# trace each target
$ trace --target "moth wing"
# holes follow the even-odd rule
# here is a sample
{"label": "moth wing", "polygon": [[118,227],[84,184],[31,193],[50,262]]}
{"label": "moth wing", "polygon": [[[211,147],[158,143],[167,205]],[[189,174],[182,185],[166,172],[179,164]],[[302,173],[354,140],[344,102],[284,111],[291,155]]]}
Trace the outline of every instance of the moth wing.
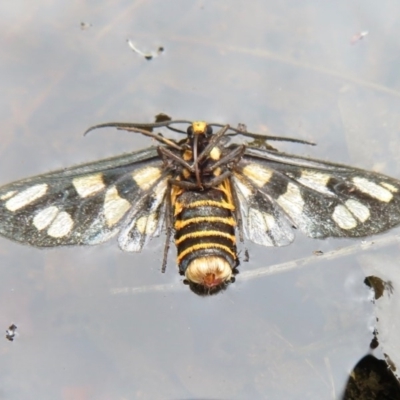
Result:
{"label": "moth wing", "polygon": [[136,252],[141,251],[142,247],[146,245],[152,237],[159,236],[164,225],[165,215],[167,211],[167,204],[166,197],[168,194],[167,190],[168,186],[168,178],[165,178],[156,183],[151,192],[144,199],[142,207],[138,209],[132,209],[126,219],[127,223],[122,228],[118,238],[119,244],[122,250]]}
{"label": "moth wing", "polygon": [[235,174],[232,179],[239,203],[239,208],[241,215],[243,232],[246,238],[257,244],[268,246],[282,246],[290,244],[294,239],[294,235],[291,222],[283,211],[277,206],[273,200],[259,193],[252,183],[247,178],[241,174]]}
{"label": "moth wing", "polygon": [[0,188],[0,234],[12,240],[39,247],[50,247],[66,245],[90,245],[104,242],[112,237],[127,224],[133,224],[136,219],[145,212],[146,200],[151,197],[155,186],[164,180],[168,171],[164,170],[154,147],[141,151],[45,174],[8,184]]}
{"label": "moth wing", "polygon": [[[315,238],[338,237],[362,237],[386,231],[400,223],[400,182],[384,175],[342,165],[288,155],[272,151],[254,149],[250,148],[236,167],[234,181],[242,181],[250,190],[246,199],[249,204],[259,204],[258,210],[272,215],[274,222],[284,220],[310,237]],[[287,232],[288,224],[284,223],[282,229],[282,236],[291,237]],[[256,241],[252,232],[248,232],[246,236],[257,243],[263,240]],[[278,245],[284,245],[284,240],[277,240]]]}

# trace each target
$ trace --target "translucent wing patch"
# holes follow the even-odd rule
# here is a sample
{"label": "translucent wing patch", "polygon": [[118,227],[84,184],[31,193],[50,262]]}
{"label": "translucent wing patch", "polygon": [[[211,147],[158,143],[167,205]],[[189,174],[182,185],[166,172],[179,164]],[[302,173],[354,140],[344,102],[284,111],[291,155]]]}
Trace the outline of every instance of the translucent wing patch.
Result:
{"label": "translucent wing patch", "polygon": [[282,246],[290,244],[294,239],[292,224],[280,207],[275,204],[273,200],[261,194],[253,184],[241,174],[235,174],[232,179],[239,203],[243,226],[242,226],[245,237],[255,243],[266,246]]}
{"label": "translucent wing patch", "polygon": [[[64,245],[91,245],[106,241],[122,229],[126,238],[129,227],[133,228],[138,217],[142,219],[148,210],[154,217],[162,212],[161,208],[151,205],[155,188],[164,192],[156,195],[164,198],[168,171],[163,169],[155,148],[150,148],[139,152],[83,165],[34,177],[9,184],[0,188],[0,234],[13,240],[39,247],[48,247]],[[144,229],[148,236],[155,235],[160,228],[159,223],[156,230]],[[139,251],[142,247],[136,244],[131,251]]]}
{"label": "translucent wing patch", "polygon": [[121,249],[127,251],[132,251],[137,252],[141,250],[143,246],[147,244],[150,238],[159,236],[164,223],[167,201],[166,203],[167,188],[168,186],[167,177],[158,182],[152,189],[152,193],[151,193],[143,199],[141,208],[137,212],[134,208],[125,219],[129,222],[123,226],[118,239]]}

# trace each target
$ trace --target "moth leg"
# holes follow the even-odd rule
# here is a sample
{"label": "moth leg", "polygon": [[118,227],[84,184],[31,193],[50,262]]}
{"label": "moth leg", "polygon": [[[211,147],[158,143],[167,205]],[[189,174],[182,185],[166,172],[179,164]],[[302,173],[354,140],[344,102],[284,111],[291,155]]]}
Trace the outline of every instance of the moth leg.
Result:
{"label": "moth leg", "polygon": [[231,171],[227,170],[220,175],[215,177],[204,185],[205,188],[210,188],[215,187],[222,183],[224,181],[231,176]]}
{"label": "moth leg", "polygon": [[223,165],[227,164],[231,162],[239,161],[243,155],[246,149],[246,145],[240,145],[240,146],[233,150],[217,161],[211,166],[210,167],[205,169],[204,172],[210,172],[214,170],[220,166]]}
{"label": "moth leg", "polygon": [[194,172],[194,167],[189,164],[181,157],[175,154],[166,148],[164,147],[158,147],[157,150],[161,158],[163,159],[164,163],[171,160],[179,164],[191,172]]}
{"label": "moth leg", "polygon": [[171,202],[171,195],[170,197],[171,190],[171,186],[170,182],[168,182],[168,186],[166,192],[166,213],[165,217],[166,231],[166,237],[165,241],[163,259],[161,271],[163,273],[165,273],[167,264],[167,259],[172,235],[173,227],[173,212]]}
{"label": "moth leg", "polygon": [[[240,210],[239,200],[237,194],[236,190],[232,190],[232,193],[233,201],[235,209],[234,213],[238,231],[239,231],[239,239],[242,244],[244,241],[243,222]],[[230,183],[231,187],[233,187],[233,183],[231,179],[230,178]]]}
{"label": "moth leg", "polygon": [[196,183],[191,182],[187,181],[181,181],[173,179],[170,179],[169,182],[172,185],[174,185],[188,190],[201,189],[201,186],[199,189],[199,185]]}

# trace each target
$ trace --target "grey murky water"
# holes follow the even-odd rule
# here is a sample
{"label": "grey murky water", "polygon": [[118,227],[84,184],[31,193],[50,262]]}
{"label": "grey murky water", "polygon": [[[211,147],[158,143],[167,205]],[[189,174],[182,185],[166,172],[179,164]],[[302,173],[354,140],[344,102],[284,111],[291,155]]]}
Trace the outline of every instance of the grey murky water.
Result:
{"label": "grey murky water", "polygon": [[[317,148],[285,144],[276,147],[299,154],[346,163],[400,177],[399,138],[400,117],[399,46],[398,3],[390,0],[383,5],[358,1],[327,3],[286,1],[100,1],[92,3],[22,0],[1,5],[0,66],[0,133],[0,183],[6,183],[19,178],[148,146],[148,140],[128,133],[103,130],[83,138],[82,133],[89,125],[109,121],[152,121],[153,116],[162,111],[179,118],[247,124],[250,130],[317,141]],[[237,282],[224,293],[210,298],[199,298],[182,285],[174,263],[174,248],[166,274],[160,274],[163,240],[154,240],[142,254],[123,254],[114,242],[91,248],[69,248],[41,251],[0,239],[0,330],[15,322],[19,336],[12,342],[0,340],[0,399],[185,399],[193,398],[256,399],[335,399],[340,395],[349,370],[367,351],[370,339],[371,309],[357,253],[329,261],[323,258],[299,270],[247,280],[238,275]],[[250,262],[241,266],[242,272],[311,256],[314,250],[330,251],[355,243],[351,241],[310,241],[299,234],[294,244],[285,248],[269,249],[249,244]],[[127,38],[145,52],[164,46],[165,52],[149,62],[128,48]],[[352,36],[368,29],[369,34],[351,46]],[[372,251],[396,255],[399,248],[386,247]],[[156,291],[153,285],[171,285]],[[140,288],[154,288],[138,293]]]}

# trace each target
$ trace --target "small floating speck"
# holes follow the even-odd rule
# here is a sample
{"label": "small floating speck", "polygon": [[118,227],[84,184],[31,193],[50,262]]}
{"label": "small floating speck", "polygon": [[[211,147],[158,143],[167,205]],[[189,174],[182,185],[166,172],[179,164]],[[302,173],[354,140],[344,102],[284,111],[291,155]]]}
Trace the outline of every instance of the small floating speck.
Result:
{"label": "small floating speck", "polygon": [[140,55],[146,59],[147,60],[151,60],[156,57],[158,57],[163,51],[164,53],[164,47],[160,46],[156,51],[148,52],[147,53],[142,51],[136,47],[130,39],[128,39],[127,42],[130,48],[136,53]]}
{"label": "small floating speck", "polygon": [[92,27],[92,24],[90,23],[85,22],[81,22],[80,25],[81,30],[86,30]]}
{"label": "small floating speck", "polygon": [[353,45],[357,43],[357,42],[361,40],[366,36],[367,36],[369,32],[368,31],[364,31],[359,33],[358,33],[354,35],[351,39],[350,43]]}
{"label": "small floating speck", "polygon": [[10,340],[8,341],[13,341],[15,337],[16,333],[17,326],[13,324],[9,326],[9,327],[6,331],[6,339]]}

